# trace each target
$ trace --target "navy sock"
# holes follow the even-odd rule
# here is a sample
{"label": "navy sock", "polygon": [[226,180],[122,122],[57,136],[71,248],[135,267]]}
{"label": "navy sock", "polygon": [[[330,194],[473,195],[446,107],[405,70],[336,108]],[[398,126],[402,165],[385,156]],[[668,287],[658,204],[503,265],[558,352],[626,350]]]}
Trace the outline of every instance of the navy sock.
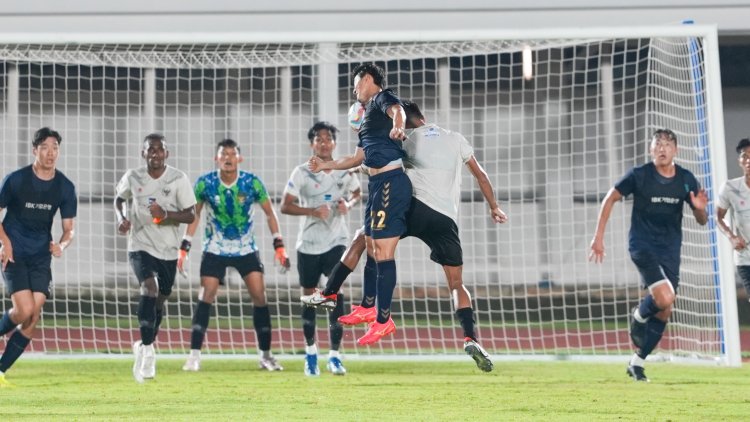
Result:
{"label": "navy sock", "polygon": [[363,280],[363,298],[360,305],[361,307],[368,308],[375,306],[375,301],[377,293],[377,274],[378,274],[376,261],[372,257],[368,255],[364,269]]}
{"label": "navy sock", "polygon": [[137,312],[140,328],[141,339],[143,345],[151,345],[154,341],[155,335],[156,303],[156,298],[145,296],[140,296],[140,299]]}
{"label": "navy sock", "polygon": [[667,323],[656,318],[652,318],[647,321],[647,334],[643,345],[637,352],[638,356],[644,359],[655,349],[662,337],[666,327]]}
{"label": "navy sock", "polygon": [[315,344],[316,316],[316,309],[312,307],[303,306],[301,316],[303,328],[304,338],[305,336],[306,345],[310,346]]}
{"label": "navy sock", "polygon": [[639,306],[639,311],[640,315],[643,319],[647,319],[661,311],[657,306],[653,297],[650,293],[644,297]]}
{"label": "navy sock", "polygon": [[330,349],[335,351],[339,349],[343,336],[343,326],[338,322],[338,318],[344,314],[345,304],[345,298],[344,294],[338,293],[336,307],[328,314],[329,322]]}
{"label": "navy sock", "polygon": [[270,312],[268,306],[264,306],[262,307],[254,307],[253,314],[253,322],[260,351],[270,351],[271,345],[271,325]]}
{"label": "navy sock", "polygon": [[476,341],[475,329],[475,322],[473,314],[473,309],[469,307],[470,308],[463,308],[456,310],[456,314],[458,318],[463,329],[464,336]]}
{"label": "navy sock", "polygon": [[9,311],[6,311],[3,315],[2,319],[0,319],[0,336],[4,335],[13,330],[17,325],[17,324],[12,321],[9,314]]}
{"label": "navy sock", "polygon": [[377,305],[378,307],[377,322],[381,324],[387,322],[390,317],[390,309],[393,295],[397,280],[396,265],[395,260],[389,260],[385,261],[381,261],[377,263]]}
{"label": "navy sock", "polygon": [[162,320],[163,319],[164,309],[157,309],[155,314],[154,335],[154,341],[157,338]]}
{"label": "navy sock", "polygon": [[15,331],[8,341],[4,352],[0,358],[0,372],[5,373],[15,362],[21,355],[30,342],[30,339],[22,335],[20,331]]}
{"label": "navy sock", "polygon": [[325,287],[322,293],[326,296],[338,293],[347,277],[351,274],[352,270],[345,265],[339,261],[332,270]]}
{"label": "navy sock", "polygon": [[209,321],[212,304],[199,300],[196,306],[192,321],[191,344],[191,350],[200,350],[202,346]]}

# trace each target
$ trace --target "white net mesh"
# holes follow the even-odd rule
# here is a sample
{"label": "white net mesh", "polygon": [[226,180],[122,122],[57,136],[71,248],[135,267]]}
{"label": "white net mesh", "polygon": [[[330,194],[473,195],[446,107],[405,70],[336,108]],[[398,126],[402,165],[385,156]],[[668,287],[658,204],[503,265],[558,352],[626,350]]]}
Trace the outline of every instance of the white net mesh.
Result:
{"label": "white net mesh", "polygon": [[[139,149],[144,135],[155,130],[166,134],[170,153],[168,163],[188,173],[192,180],[212,168],[216,141],[229,137],[239,141],[246,159],[241,167],[261,177],[277,205],[291,170],[309,157],[307,131],[315,120],[330,120],[343,130],[338,142],[338,155],[353,152],[357,140],[346,125],[346,111],[352,101],[349,71],[362,61],[375,61],[385,66],[389,85],[403,98],[418,102],[430,121],[465,134],[487,172],[510,219],[506,226],[494,226],[471,175],[465,171],[459,224],[464,248],[464,282],[473,294],[480,341],[494,355],[621,355],[632,351],[627,333],[627,312],[640,299],[639,277],[629,260],[626,246],[630,201],[617,205],[606,232],[608,255],[604,265],[589,264],[586,259],[601,198],[627,168],[647,161],[646,145],[649,133],[659,127],[671,127],[679,136],[679,163],[694,172],[703,186],[712,187],[708,142],[723,142],[707,137],[710,124],[703,110],[705,77],[701,42],[688,38],[642,38],[382,43],[378,44],[291,45],[0,45],[4,86],[2,168],[3,175],[30,161],[30,136],[42,125],[59,130],[64,137],[59,166],[77,185],[80,201],[76,240],[63,259],[54,262],[55,294],[47,306],[33,350],[51,352],[126,353],[137,334],[136,308],[139,290],[127,263],[125,239],[116,235],[112,205],[114,185],[128,168],[140,166]],[[429,260],[425,245],[407,238],[397,250],[399,279],[394,310],[398,333],[367,349],[355,346],[362,329],[346,329],[343,345],[346,353],[451,354],[460,352],[461,330],[453,312],[442,270]],[[662,352],[715,357],[722,354],[719,291],[714,228],[697,227],[687,211],[680,295]],[[266,282],[273,319],[275,352],[300,353],[303,346],[296,270],[282,277],[272,268],[271,239],[264,221],[257,216],[256,233],[266,267]],[[217,299],[204,348],[207,353],[255,353],[256,346],[250,299],[236,273]],[[198,289],[199,252],[193,251],[189,279],[178,279],[157,343],[162,352],[184,352],[189,346],[190,320]],[[533,49],[533,79],[522,78],[522,47]],[[360,298],[361,276],[358,268],[343,289],[349,298]],[[295,217],[279,216],[289,246],[299,225]],[[327,348],[327,325],[321,311],[317,329],[322,349]],[[349,218],[352,229],[361,225],[361,208]],[[330,80],[338,82],[338,93],[320,91]],[[320,110],[336,110],[331,115],[320,115]]]}

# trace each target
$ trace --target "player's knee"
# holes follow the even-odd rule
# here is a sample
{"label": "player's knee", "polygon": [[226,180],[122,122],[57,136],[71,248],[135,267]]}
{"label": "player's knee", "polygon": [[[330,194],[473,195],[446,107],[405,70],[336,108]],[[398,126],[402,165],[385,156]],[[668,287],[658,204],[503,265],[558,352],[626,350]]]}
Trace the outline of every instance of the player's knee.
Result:
{"label": "player's knee", "polygon": [[13,321],[19,324],[24,324],[31,320],[34,312],[34,308],[33,305],[22,305],[14,307],[12,318],[13,316]]}
{"label": "player's knee", "polygon": [[654,300],[658,308],[664,311],[671,308],[675,300],[676,296],[674,292],[671,289],[665,290],[653,294]]}
{"label": "player's knee", "polygon": [[141,290],[141,295],[146,296],[157,298],[159,292],[158,289],[158,284],[154,278],[150,278],[145,280],[142,282],[140,290]]}
{"label": "player's knee", "polygon": [[251,293],[251,298],[252,302],[255,307],[262,307],[266,306],[266,297],[264,293]]}
{"label": "player's knee", "polygon": [[218,293],[218,288],[202,288],[199,293],[198,299],[206,303],[213,304],[215,300]]}

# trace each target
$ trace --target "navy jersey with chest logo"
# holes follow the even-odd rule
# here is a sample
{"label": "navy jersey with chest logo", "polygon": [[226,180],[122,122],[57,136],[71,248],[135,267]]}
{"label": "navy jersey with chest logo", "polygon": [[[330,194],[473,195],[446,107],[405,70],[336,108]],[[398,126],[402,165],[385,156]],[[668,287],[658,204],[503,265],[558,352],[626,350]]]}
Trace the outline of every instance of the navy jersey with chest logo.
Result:
{"label": "navy jersey with chest logo", "polygon": [[55,214],[59,208],[62,219],[75,218],[77,211],[77,202],[74,184],[60,171],[56,170],[54,178],[48,181],[40,179],[34,174],[31,164],[7,175],[0,189],[0,207],[7,210],[5,217],[2,224],[12,244],[14,257],[28,257],[49,254],[49,243],[52,239],[51,230]]}
{"label": "navy jersey with chest logo", "polygon": [[665,178],[658,173],[653,162],[631,169],[622,179],[615,184],[615,188],[624,196],[633,195],[633,206],[629,236],[629,248],[631,252],[644,250],[679,255],[682,241],[682,226],[683,208],[686,201],[691,208],[694,208],[690,202],[690,192],[697,194],[699,186],[694,174],[678,165],[675,165],[675,175],[670,178]]}
{"label": "navy jersey with chest logo", "polygon": [[400,99],[388,88],[375,95],[365,108],[365,113],[362,124],[358,133],[359,139],[358,147],[363,148],[365,158],[363,163],[370,168],[382,168],[391,162],[406,157],[399,141],[395,141],[390,138],[390,132],[393,127],[392,119],[388,116],[387,111],[392,105],[401,103]]}

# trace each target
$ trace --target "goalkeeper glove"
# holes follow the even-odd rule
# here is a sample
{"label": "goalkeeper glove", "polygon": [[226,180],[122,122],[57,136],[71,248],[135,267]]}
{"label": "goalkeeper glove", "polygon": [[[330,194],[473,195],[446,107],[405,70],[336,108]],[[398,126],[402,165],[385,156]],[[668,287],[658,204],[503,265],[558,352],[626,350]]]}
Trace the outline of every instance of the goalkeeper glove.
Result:
{"label": "goalkeeper glove", "polygon": [[187,269],[188,255],[191,248],[191,241],[187,239],[183,239],[178,252],[178,256],[177,267],[179,271],[182,276],[187,278]]}
{"label": "goalkeeper glove", "polygon": [[273,246],[275,250],[275,259],[280,265],[280,272],[283,274],[287,272],[291,267],[291,263],[284,246],[283,238],[279,236],[273,239]]}

